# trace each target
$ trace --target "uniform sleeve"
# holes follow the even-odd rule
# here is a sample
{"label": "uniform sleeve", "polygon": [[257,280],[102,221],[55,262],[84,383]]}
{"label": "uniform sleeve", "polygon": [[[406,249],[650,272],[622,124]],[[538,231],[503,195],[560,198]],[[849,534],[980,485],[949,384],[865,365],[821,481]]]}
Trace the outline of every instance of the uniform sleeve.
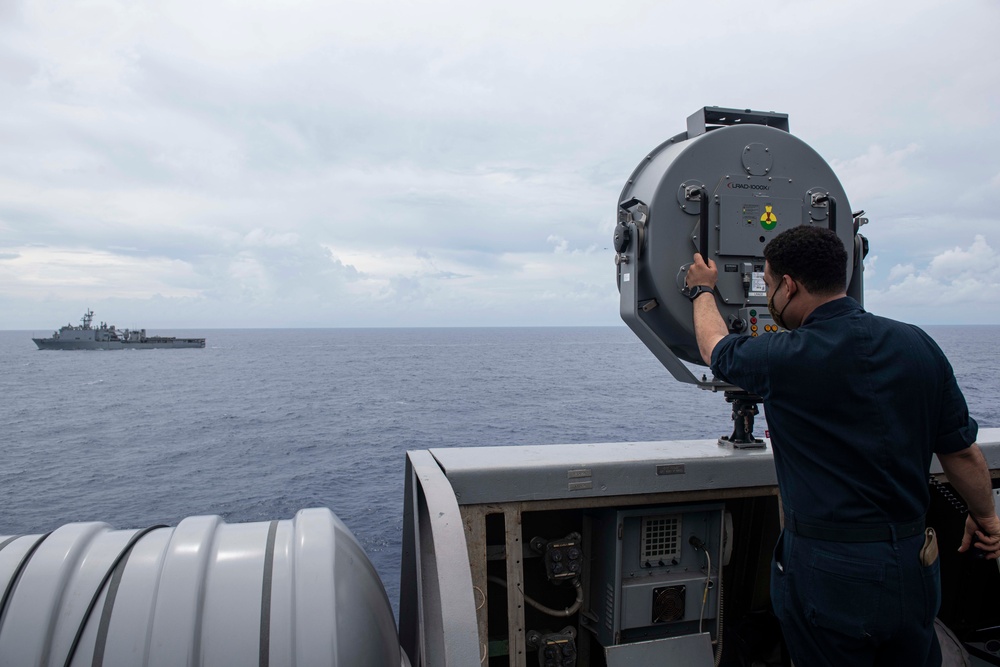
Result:
{"label": "uniform sleeve", "polygon": [[976,442],[978,434],[978,423],[969,415],[966,401],[959,387],[949,364],[948,368],[949,374],[941,404],[940,428],[936,438],[934,451],[939,454],[948,454],[963,450]]}
{"label": "uniform sleeve", "polygon": [[730,334],[721,340],[713,349],[711,369],[716,377],[739,387],[745,391],[762,396],[767,392],[768,372],[767,374],[768,340],[772,336],[753,337],[735,334]]}

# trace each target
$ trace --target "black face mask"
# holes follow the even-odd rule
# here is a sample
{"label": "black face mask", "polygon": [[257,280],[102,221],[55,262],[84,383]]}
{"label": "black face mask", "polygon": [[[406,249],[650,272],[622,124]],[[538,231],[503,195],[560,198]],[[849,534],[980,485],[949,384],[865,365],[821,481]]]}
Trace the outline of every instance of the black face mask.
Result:
{"label": "black face mask", "polygon": [[773,305],[773,299],[776,294],[776,289],[775,291],[768,300],[767,306],[769,313],[776,324],[780,327],[787,329],[790,329],[786,325],[782,318],[785,311],[790,301],[790,295],[785,305],[779,313]]}

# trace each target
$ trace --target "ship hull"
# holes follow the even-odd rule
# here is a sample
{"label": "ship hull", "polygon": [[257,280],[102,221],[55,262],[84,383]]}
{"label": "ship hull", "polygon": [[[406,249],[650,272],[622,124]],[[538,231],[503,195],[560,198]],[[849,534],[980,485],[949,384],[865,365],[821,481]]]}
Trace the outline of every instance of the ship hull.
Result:
{"label": "ship hull", "polygon": [[205,348],[205,339],[176,339],[165,341],[155,341],[133,342],[111,341],[59,340],[34,338],[32,339],[40,350],[130,350],[196,348]]}
{"label": "ship hull", "polygon": [[88,308],[79,325],[68,324],[63,326],[49,338],[31,338],[39,350],[101,350],[154,349],[205,348],[205,338],[183,338],[156,335],[148,336],[145,329],[135,330],[126,329],[122,330],[102,322],[96,327],[92,326],[94,312]]}

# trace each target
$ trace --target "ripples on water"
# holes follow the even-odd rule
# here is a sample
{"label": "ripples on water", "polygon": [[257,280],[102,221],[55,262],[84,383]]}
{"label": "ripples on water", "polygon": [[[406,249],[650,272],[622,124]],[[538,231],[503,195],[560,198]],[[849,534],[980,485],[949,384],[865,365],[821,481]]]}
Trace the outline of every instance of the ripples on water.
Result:
{"label": "ripples on water", "polygon": [[[230,522],[287,519],[303,507],[330,506],[352,529],[378,569],[395,606],[398,588],[404,454],[407,450],[444,447],[712,438],[731,432],[729,408],[721,397],[675,382],[625,326],[605,328],[302,330],[217,330],[174,332],[209,339],[206,350],[38,352],[26,332],[0,332],[3,456],[0,462],[0,534],[40,533],[72,521],[104,521],[119,529],[177,522],[189,515],[218,514]],[[983,426],[1000,426],[997,401],[1000,364],[994,350],[1000,327],[927,327],[951,358],[973,413]]]}

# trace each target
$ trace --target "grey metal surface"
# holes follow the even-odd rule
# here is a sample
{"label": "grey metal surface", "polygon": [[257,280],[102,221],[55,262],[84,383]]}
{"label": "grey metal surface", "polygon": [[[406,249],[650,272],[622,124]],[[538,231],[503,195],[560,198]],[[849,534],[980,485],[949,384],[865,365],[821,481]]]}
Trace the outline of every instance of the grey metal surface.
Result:
{"label": "grey metal surface", "polygon": [[459,504],[470,504],[582,497],[592,497],[764,486],[776,484],[771,450],[735,450],[718,446],[716,440],[678,441],[432,449],[431,453],[440,465],[452,486]]}
{"label": "grey metal surface", "polygon": [[[104,578],[135,531],[117,531],[102,523],[69,524],[54,531],[38,546],[15,581],[17,566],[41,536],[23,536],[13,541],[0,537],[0,590],[12,590],[0,627],[0,665],[63,665],[72,653],[72,666],[234,665],[337,665],[344,667],[403,665],[391,607],[373,566],[345,525],[326,508],[299,511],[294,519],[267,523],[226,524],[217,516],[189,517],[173,528],[162,527],[143,535],[103,586]],[[80,643],[74,653],[71,648],[81,627]],[[96,606],[88,607],[96,592]]]}
{"label": "grey metal surface", "polygon": [[[623,642],[627,631],[641,630],[646,638],[696,633],[702,620],[706,632],[715,633],[720,601],[718,594],[719,569],[722,565],[722,504],[702,504],[696,505],[674,505],[625,510],[613,508],[591,511],[589,537],[585,545],[591,570],[588,613],[584,615],[584,625],[593,631],[605,647]],[[661,545],[671,542],[677,550],[664,560],[644,562],[641,546],[645,518],[676,520],[675,531]],[[683,612],[674,618],[652,618],[657,589],[684,587]],[[706,573],[707,562],[702,552],[694,548],[689,541],[692,536],[701,540],[711,554],[712,572]],[[708,579],[712,582],[702,609],[702,602]]]}
{"label": "grey metal surface", "polygon": [[660,667],[712,667],[714,660],[710,636],[706,633],[618,645],[606,648],[607,667],[635,667],[639,665],[656,665]]}
{"label": "grey metal surface", "polygon": [[[773,486],[777,484],[770,446],[761,450],[740,450],[719,446],[716,440],[675,441],[453,448],[428,450],[448,478],[459,505],[551,499],[582,498],[639,494]],[[991,469],[1000,469],[1000,428],[980,428],[979,444]],[[941,473],[940,466],[934,458],[931,472]]]}
{"label": "grey metal surface", "polygon": [[785,131],[789,131],[788,115],[783,113],[755,111],[748,109],[737,109],[714,106],[700,108],[687,118],[687,133],[689,137],[694,137],[723,124],[731,124],[735,123],[768,125]]}
{"label": "grey metal surface", "polygon": [[399,622],[401,645],[414,667],[455,667],[480,664],[486,648],[479,640],[475,601],[463,520],[451,486],[428,451],[407,452],[404,504],[404,524]]}
{"label": "grey metal surface", "polygon": [[697,385],[698,379],[692,372],[669,347],[653,326],[654,321],[639,315],[637,288],[646,279],[642,272],[646,270],[645,265],[637,261],[631,261],[627,270],[621,271],[620,292],[620,314],[624,321],[628,322],[631,329],[669,372],[679,381]]}
{"label": "grey metal surface", "polygon": [[[691,383],[690,373],[666,357],[663,346],[682,360],[703,366],[695,341],[691,305],[680,291],[682,273],[696,251],[718,262],[717,302],[725,322],[738,321],[741,309],[755,309],[757,322],[744,321],[738,333],[765,335],[764,324],[770,325],[763,282],[763,247],[781,231],[804,224],[834,229],[848,251],[847,280],[855,273],[855,234],[848,196],[829,165],[808,145],[786,131],[787,115],[722,109],[705,109],[689,118],[688,132],[674,137],[652,150],[632,173],[619,196],[618,220],[630,240],[621,246],[615,243],[621,317],[677,379]],[[747,122],[706,130],[705,126],[728,116],[742,116]],[[758,332],[748,330],[756,323]]]}

